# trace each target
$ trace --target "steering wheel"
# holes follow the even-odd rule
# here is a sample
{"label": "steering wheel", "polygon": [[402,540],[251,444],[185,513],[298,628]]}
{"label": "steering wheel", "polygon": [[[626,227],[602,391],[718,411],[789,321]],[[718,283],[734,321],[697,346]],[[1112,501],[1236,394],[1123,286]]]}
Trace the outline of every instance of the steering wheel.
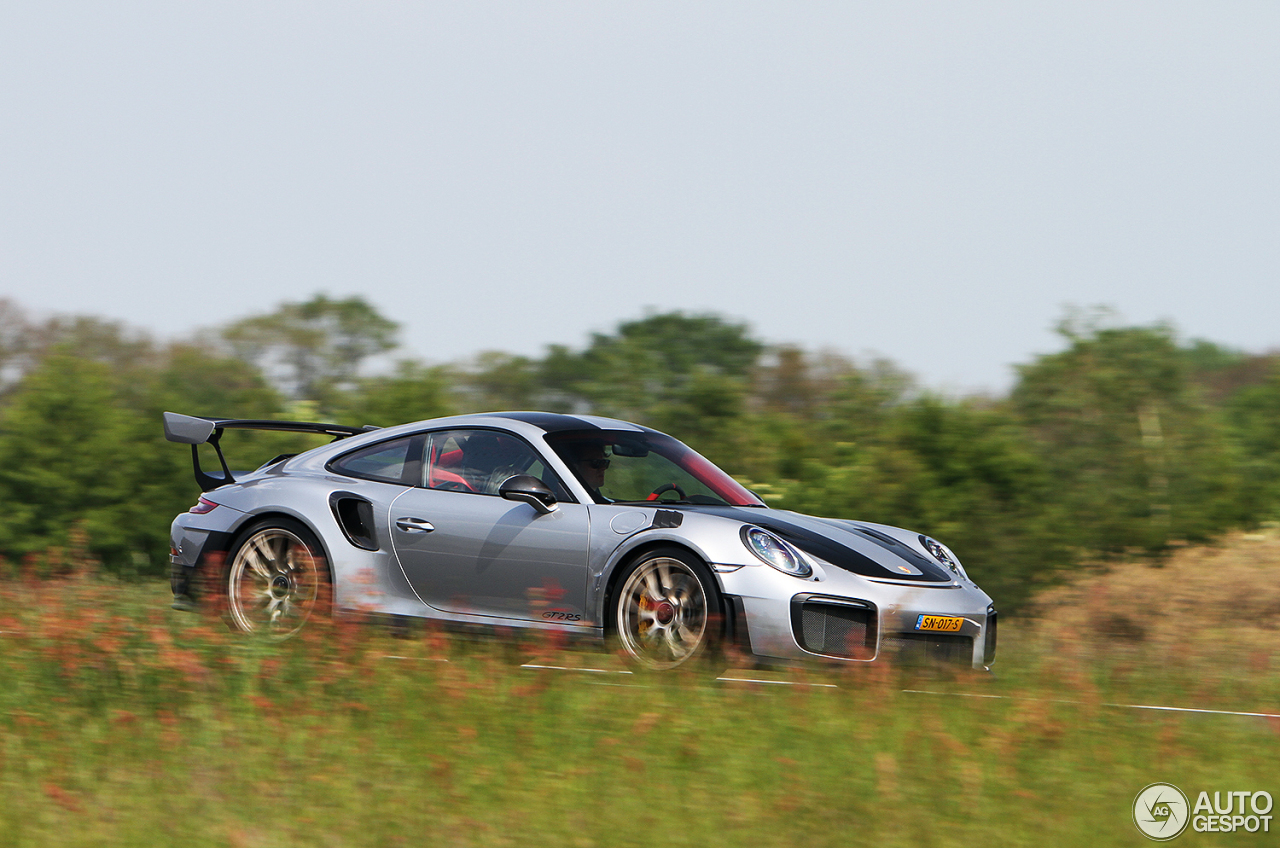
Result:
{"label": "steering wheel", "polygon": [[446,481],[432,488],[441,491],[468,492],[474,492],[473,488],[465,483],[458,481]]}
{"label": "steering wheel", "polygon": [[679,496],[679,500],[687,500],[687,495],[680,486],[673,482],[669,482],[660,486],[647,496],[646,500],[651,501],[657,500],[663,493],[670,491],[676,492]]}

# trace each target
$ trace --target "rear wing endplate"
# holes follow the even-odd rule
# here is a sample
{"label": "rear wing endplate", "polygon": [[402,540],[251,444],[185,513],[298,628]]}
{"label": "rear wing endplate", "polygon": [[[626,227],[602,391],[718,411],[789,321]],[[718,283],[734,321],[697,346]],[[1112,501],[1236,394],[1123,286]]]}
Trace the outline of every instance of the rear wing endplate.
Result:
{"label": "rear wing endplate", "polygon": [[[235,481],[220,447],[220,440],[224,429],[245,429],[309,433],[333,436],[335,440],[379,429],[370,425],[359,428],[320,423],[254,419],[209,418],[164,412],[163,419],[166,440],[191,445],[195,478],[202,491],[206,492]],[[201,467],[198,454],[198,446],[205,443],[213,445],[223,471],[221,476],[204,471]]]}

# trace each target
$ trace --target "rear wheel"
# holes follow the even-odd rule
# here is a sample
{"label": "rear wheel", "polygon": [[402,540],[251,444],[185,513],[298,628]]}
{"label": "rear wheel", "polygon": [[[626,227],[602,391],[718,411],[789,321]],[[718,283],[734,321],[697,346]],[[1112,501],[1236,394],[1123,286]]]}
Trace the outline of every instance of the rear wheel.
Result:
{"label": "rear wheel", "polygon": [[242,533],[234,546],[226,576],[228,615],[232,627],[243,632],[264,633],[281,639],[297,633],[321,604],[321,591],[327,576],[318,544],[311,532],[298,522],[282,518],[255,523]]}
{"label": "rear wheel", "polygon": [[644,669],[667,670],[715,659],[718,653],[722,623],[719,616],[720,596],[714,579],[705,565],[687,551],[673,547],[652,550],[636,558],[620,576],[613,602],[612,623],[622,656],[630,663]]}

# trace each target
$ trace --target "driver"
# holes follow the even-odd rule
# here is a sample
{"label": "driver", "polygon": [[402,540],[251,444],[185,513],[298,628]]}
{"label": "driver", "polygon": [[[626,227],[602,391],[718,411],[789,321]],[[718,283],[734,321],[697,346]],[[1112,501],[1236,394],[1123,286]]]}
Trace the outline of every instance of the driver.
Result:
{"label": "driver", "polygon": [[571,446],[571,467],[595,500],[605,502],[609,501],[599,492],[605,482],[605,472],[612,462],[607,456],[604,444],[600,442],[587,441]]}

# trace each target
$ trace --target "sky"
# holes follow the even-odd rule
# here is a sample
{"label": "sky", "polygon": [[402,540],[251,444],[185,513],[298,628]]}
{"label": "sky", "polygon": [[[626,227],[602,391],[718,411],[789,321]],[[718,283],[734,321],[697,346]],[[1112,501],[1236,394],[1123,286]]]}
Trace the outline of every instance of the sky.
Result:
{"label": "sky", "polygon": [[362,296],[400,324],[405,351],[430,362],[457,361],[487,348],[537,356],[551,342],[576,346],[648,311],[712,312],[747,324],[758,339],[892,359],[932,388],[953,393],[1008,390],[1017,364],[1064,347],[1053,328],[1070,307],[1110,306],[1125,324],[1172,323],[1182,335],[1256,352],[1280,348],[1280,10],[1276,2],[869,3],[643,2],[56,2],[0,2],[0,292],[37,316],[71,312],[117,319],[171,339],[320,293]]}

